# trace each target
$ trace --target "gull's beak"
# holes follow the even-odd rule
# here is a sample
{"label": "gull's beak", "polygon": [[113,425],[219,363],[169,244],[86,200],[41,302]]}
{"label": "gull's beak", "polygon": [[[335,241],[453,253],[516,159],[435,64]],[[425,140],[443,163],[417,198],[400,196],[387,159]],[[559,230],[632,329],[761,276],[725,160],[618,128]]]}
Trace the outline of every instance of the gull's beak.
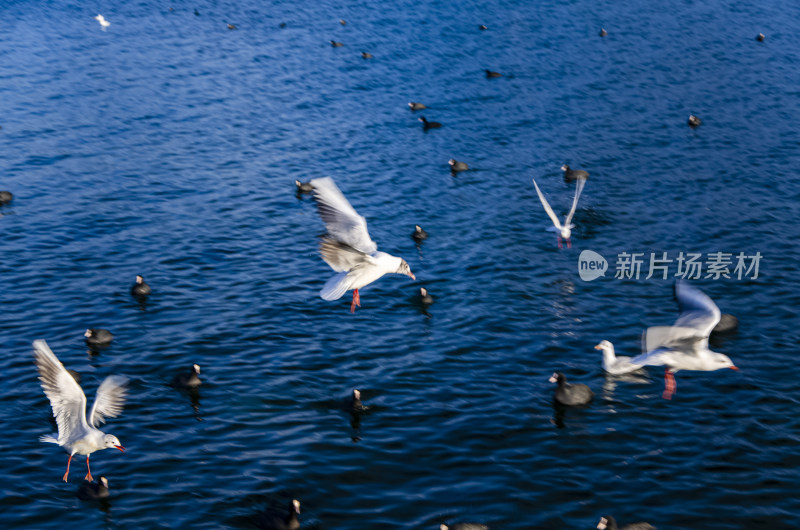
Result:
{"label": "gull's beak", "polygon": [[416,279],[415,275],[411,272],[409,272],[408,274],[413,280],[417,280]]}
{"label": "gull's beak", "polygon": [[596,345],[594,348],[594,349],[599,350],[603,349],[602,348],[600,345]]}
{"label": "gull's beak", "polygon": [[739,368],[735,366],[730,366],[729,368],[733,370],[739,371]]}
{"label": "gull's beak", "polygon": [[125,450],[123,446],[114,446],[114,447],[122,452],[125,452]]}

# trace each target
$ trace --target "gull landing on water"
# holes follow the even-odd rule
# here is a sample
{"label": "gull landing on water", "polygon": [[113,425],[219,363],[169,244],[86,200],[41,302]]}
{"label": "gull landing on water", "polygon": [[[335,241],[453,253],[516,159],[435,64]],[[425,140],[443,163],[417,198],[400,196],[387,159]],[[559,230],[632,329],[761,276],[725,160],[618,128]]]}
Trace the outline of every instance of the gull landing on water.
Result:
{"label": "gull landing on water", "polygon": [[95,18],[100,24],[103,31],[107,30],[105,29],[110,26],[110,22],[109,22],[100,14],[98,14]]}
{"label": "gull landing on water", "polygon": [[721,318],[721,312],[714,302],[703,292],[680,279],[675,285],[675,296],[679,304],[680,314],[673,326],[660,326],[648,328],[644,333],[642,343],[644,353],[634,358],[615,357],[612,344],[604,340],[596,348],[604,351],[603,367],[610,373],[615,374],[627,373],[645,366],[665,366],[665,388],[663,399],[671,399],[677,389],[674,374],[680,370],[712,371],[725,368],[738,370],[729,357],[723,354],[711,351],[708,346],[708,337]]}
{"label": "gull landing on water", "polygon": [[36,340],[33,344],[35,361],[42,387],[51,404],[58,428],[58,434],[41,436],[39,441],[55,443],[64,448],[70,455],[63,481],[67,481],[71,459],[75,454],[86,455],[87,473],[84,480],[93,481],[89,465],[89,455],[98,450],[113,448],[125,452],[116,436],[106,434],[95,427],[105,422],[105,418],[116,417],[121,412],[124,405],[127,379],[120,376],[109,376],[101,384],[97,391],[96,398],[87,420],[86,411],[86,397],[78,383],[57,358],[44,340]]}
{"label": "gull landing on water", "polygon": [[534,178],[533,182],[538,195],[545,211],[552,221],[556,232],[558,232],[558,249],[562,248],[562,237],[566,242],[568,248],[571,248],[571,230],[575,225],[570,224],[574,215],[580,195],[587,179],[579,178],[576,181],[576,189],[575,194],[571,208],[565,219],[564,224],[562,225],[537,185]]}
{"label": "gull landing on water", "polygon": [[338,274],[328,280],[319,294],[324,299],[330,301],[339,299],[349,290],[354,290],[351,305],[351,314],[360,303],[359,289],[375,281],[387,273],[403,274],[416,279],[405,260],[377,250],[377,245],[371,239],[367,230],[366,220],[356,212],[335,184],[332,178],[326,177],[312,180],[315,201],[320,215],[325,224],[328,233],[321,239],[320,250],[323,259]]}

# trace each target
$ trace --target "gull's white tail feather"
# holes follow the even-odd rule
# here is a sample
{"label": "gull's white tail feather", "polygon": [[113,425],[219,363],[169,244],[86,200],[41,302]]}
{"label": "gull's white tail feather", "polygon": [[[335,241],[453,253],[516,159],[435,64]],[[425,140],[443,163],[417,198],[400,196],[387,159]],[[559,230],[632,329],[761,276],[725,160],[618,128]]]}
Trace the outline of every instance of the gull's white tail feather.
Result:
{"label": "gull's white tail feather", "polygon": [[320,292],[320,297],[327,301],[331,301],[336,300],[342,297],[348,289],[351,283],[347,272],[342,272],[335,275],[327,281]]}

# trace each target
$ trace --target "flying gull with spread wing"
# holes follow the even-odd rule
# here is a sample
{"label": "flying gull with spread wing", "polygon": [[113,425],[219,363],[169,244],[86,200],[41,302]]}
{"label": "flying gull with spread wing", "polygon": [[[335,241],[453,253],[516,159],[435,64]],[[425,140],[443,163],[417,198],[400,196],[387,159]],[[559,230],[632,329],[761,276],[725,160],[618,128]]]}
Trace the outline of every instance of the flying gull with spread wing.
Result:
{"label": "flying gull with spread wing", "polygon": [[612,344],[605,340],[595,347],[604,351],[603,367],[610,373],[619,374],[637,370],[644,366],[665,366],[665,390],[662,397],[670,400],[676,389],[674,374],[680,370],[712,371],[725,368],[738,370],[730,358],[722,353],[714,352],[709,349],[708,337],[720,319],[721,313],[718,307],[706,294],[684,281],[677,280],[674,289],[680,312],[679,317],[672,326],[658,326],[649,328],[643,333],[642,345],[644,353],[632,358],[621,358],[615,357]]}
{"label": "flying gull with spread wing", "polygon": [[366,220],[356,212],[330,177],[325,177],[312,180],[314,198],[320,215],[326,226],[327,234],[321,239],[320,250],[323,259],[337,274],[328,280],[319,294],[324,299],[330,301],[339,299],[349,290],[353,290],[351,312],[355,312],[356,306],[360,307],[359,289],[375,281],[388,273],[402,274],[416,279],[407,262],[403,259],[377,250],[377,246],[368,233]]}
{"label": "flying gull with spread wing", "polygon": [[586,178],[576,178],[576,189],[571,209],[567,215],[563,224],[561,223],[536,183],[535,178],[533,181],[536,191],[545,211],[550,218],[554,225],[554,229],[558,234],[558,248],[562,248],[562,239],[566,241],[567,247],[571,249],[571,230],[576,225],[570,224],[575,213],[578,201],[586,181]]}
{"label": "flying gull with spread wing", "polygon": [[114,448],[124,452],[124,448],[114,435],[104,433],[96,428],[108,418],[115,417],[121,413],[125,399],[127,378],[120,376],[108,376],[101,384],[97,391],[95,400],[87,419],[86,410],[87,399],[81,387],[54,354],[45,341],[40,339],[33,342],[34,355],[41,385],[51,404],[58,429],[58,434],[40,436],[40,441],[54,443],[64,448],[70,454],[63,480],[67,481],[71,459],[75,454],[86,455],[87,473],[84,480],[93,481],[89,465],[89,455],[99,449]]}

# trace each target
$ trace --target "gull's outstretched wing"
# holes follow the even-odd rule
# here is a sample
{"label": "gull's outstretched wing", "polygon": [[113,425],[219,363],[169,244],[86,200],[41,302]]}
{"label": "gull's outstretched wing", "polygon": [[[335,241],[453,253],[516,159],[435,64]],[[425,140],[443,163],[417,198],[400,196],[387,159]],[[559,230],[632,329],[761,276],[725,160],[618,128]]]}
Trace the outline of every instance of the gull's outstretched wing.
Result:
{"label": "gull's outstretched wing", "polygon": [[576,181],[576,189],[571,209],[567,216],[565,220],[565,226],[569,227],[572,219],[576,210],[577,205],[579,198],[581,194],[586,181],[587,180],[579,177]]}
{"label": "gull's outstretched wing", "polygon": [[97,391],[96,397],[88,418],[89,423],[93,426],[96,427],[105,422],[105,419],[118,416],[121,412],[124,405],[126,394],[126,386],[128,379],[124,377],[112,375],[107,377],[101,384]]}
{"label": "gull's outstretched wing", "polygon": [[39,378],[42,387],[51,404],[58,428],[58,443],[61,444],[69,440],[72,434],[78,430],[87,428],[86,415],[86,398],[82,389],[57,358],[44,340],[39,339],[33,342],[35,363],[39,372]]}
{"label": "gull's outstretched wing", "polygon": [[721,318],[721,312],[714,302],[703,292],[684,281],[678,280],[675,285],[675,295],[679,305],[680,314],[673,327],[690,328],[695,329],[695,335],[704,338],[701,347],[708,349],[708,337]]}
{"label": "gull's outstretched wing", "polygon": [[329,264],[334,271],[339,272],[345,272],[366,261],[374,261],[370,256],[348,245],[330,237],[323,237],[320,243],[320,252],[324,261]]}
{"label": "gull's outstretched wing", "polygon": [[547,213],[557,230],[561,230],[562,227],[557,217],[547,201],[540,190],[534,179],[533,178],[533,182],[538,195],[546,213]]}
{"label": "gull's outstretched wing", "polygon": [[377,245],[370,239],[365,218],[359,215],[346,199],[330,177],[317,178],[310,181],[319,213],[326,225],[326,229],[331,237],[363,253],[370,254],[377,250]]}
{"label": "gull's outstretched wing", "polygon": [[666,348],[679,346],[697,340],[698,336],[698,331],[692,328],[677,326],[654,326],[645,329],[642,334],[642,353],[646,353],[662,347]]}

